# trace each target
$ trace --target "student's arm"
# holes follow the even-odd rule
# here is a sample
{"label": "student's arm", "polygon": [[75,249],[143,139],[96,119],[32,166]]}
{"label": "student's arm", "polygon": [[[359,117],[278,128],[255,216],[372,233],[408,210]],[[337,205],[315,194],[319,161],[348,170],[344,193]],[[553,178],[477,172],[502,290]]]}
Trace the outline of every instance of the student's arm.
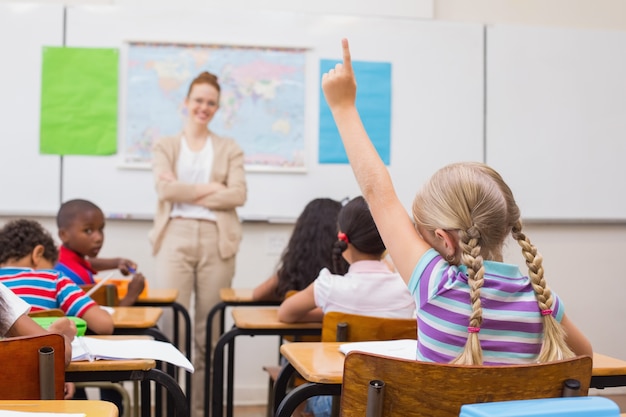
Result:
{"label": "student's arm", "polygon": [[115,258],[99,258],[90,258],[88,259],[91,264],[92,268],[98,271],[110,270],[115,269],[119,269],[123,275],[128,275],[137,269],[137,264],[131,260],[124,258],[117,257]]}
{"label": "student's arm", "polygon": [[124,298],[121,299],[119,305],[122,306],[132,306],[136,301],[143,290],[145,286],[145,277],[140,273],[136,273],[131,280],[128,285],[127,293]]}
{"label": "student's arm", "polygon": [[82,289],[78,286],[66,276],[60,276],[56,282],[57,292],[56,290],[57,304],[64,312],[66,316],[77,316],[85,320],[88,328],[97,334],[112,334],[114,329],[113,320],[110,314],[106,311],[102,309],[88,296],[84,293]]}
{"label": "student's arm", "polygon": [[[419,236],[409,216],[396,195],[390,176],[365,130],[355,105],[356,91],[356,83],[351,64],[351,58],[347,40],[342,41],[343,53],[343,65],[339,64],[322,77],[322,89],[337,126],[355,176],[364,197],[368,203],[373,217],[383,240],[393,260],[398,271],[406,282],[408,282],[415,266],[423,254],[430,248]],[[414,138],[403,138],[403,140],[417,140]],[[420,184],[415,184],[416,191]]]}
{"label": "student's arm", "polygon": [[566,334],[565,342],[576,355],[587,355],[593,357],[593,350],[590,341],[586,337],[574,324],[564,313],[561,324]]}
{"label": "student's arm", "polygon": [[10,327],[5,336],[8,337],[31,336],[43,335],[48,333],[46,330],[28,316],[26,315],[22,315],[15,321],[12,327]]}
{"label": "student's arm", "polygon": [[65,383],[64,394],[64,399],[66,400],[73,399],[74,396],[76,391],[76,387],[74,383],[67,382]]}
{"label": "student's arm", "polygon": [[278,319],[283,322],[287,323],[302,322],[321,322],[322,318],[321,309],[317,308],[314,295],[314,289],[315,281],[309,285],[309,286],[284,300],[281,304],[278,310]]}
{"label": "student's arm", "polygon": [[114,330],[114,325],[112,317],[108,312],[101,308],[97,305],[95,305],[90,308],[83,314],[82,319],[86,321],[88,328],[92,331],[97,334],[104,335],[108,335],[113,334]]}
{"label": "student's arm", "polygon": [[252,298],[255,301],[280,301],[280,299],[277,295],[276,292],[278,285],[278,278],[277,274],[274,274],[253,289]]}
{"label": "student's arm", "polygon": [[67,366],[71,361],[72,354],[71,343],[76,334],[76,326],[74,322],[64,317],[60,318],[51,324],[47,330],[43,328],[28,316],[26,315],[21,315],[15,322],[5,335],[9,337],[28,336],[34,336],[52,333],[57,333],[64,336],[65,346],[65,365]]}

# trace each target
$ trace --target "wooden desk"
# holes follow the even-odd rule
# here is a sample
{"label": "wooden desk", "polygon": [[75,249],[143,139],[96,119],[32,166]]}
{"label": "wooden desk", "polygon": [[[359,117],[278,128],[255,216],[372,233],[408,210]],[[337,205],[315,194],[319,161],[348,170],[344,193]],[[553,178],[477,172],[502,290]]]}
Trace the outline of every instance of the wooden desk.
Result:
{"label": "wooden desk", "polygon": [[[288,360],[288,364],[282,370],[275,384],[275,394],[274,398],[275,410],[275,416],[290,416],[299,403],[313,396],[320,395],[340,395],[345,355],[338,350],[342,342],[302,342],[296,343],[283,344],[280,349],[281,354]],[[608,387],[626,386],[626,361],[597,353],[594,353],[591,387],[600,389]],[[288,380],[295,370],[309,383],[300,386],[285,395]]]}
{"label": "wooden desk", "polygon": [[141,296],[137,299],[136,304],[139,303],[143,304],[145,303],[149,304],[168,305],[176,302],[179,293],[178,289],[160,289],[148,288],[148,291],[146,295]]}
{"label": "wooden desk", "polygon": [[237,289],[233,288],[222,288],[220,291],[220,297],[223,302],[234,303],[248,303],[253,301],[252,297],[253,289],[241,288]]}
{"label": "wooden desk", "polygon": [[[161,308],[167,307],[172,309],[174,313],[173,318],[173,345],[183,351],[189,360],[191,357],[191,320],[188,312],[185,307],[176,301],[179,293],[178,289],[155,289],[149,288],[146,296],[140,297],[132,308],[149,308],[161,310],[155,321],[154,317],[149,317],[150,313],[146,313],[145,320],[154,321],[154,326],[156,326],[156,322],[160,317],[162,313]],[[184,331],[185,339],[185,344],[183,349],[181,349],[179,338],[179,314],[182,315],[185,327]],[[148,310],[152,312],[157,310]]]}
{"label": "wooden desk", "polygon": [[225,330],[225,317],[224,312],[227,306],[275,306],[280,305],[280,301],[254,301],[252,298],[253,289],[249,289],[245,288],[241,289],[227,288],[222,288],[220,291],[220,302],[215,305],[210,311],[207,317],[206,333],[207,333],[207,346],[211,346],[212,330],[214,318],[216,314],[220,314],[220,334],[223,334]]}
{"label": "wooden desk", "polygon": [[626,360],[622,360],[594,352],[593,361],[593,370],[591,383],[591,387],[600,389],[612,387],[626,386]]}
{"label": "wooden desk", "polygon": [[164,311],[159,307],[148,307],[130,306],[128,307],[113,307],[114,312],[112,316],[115,329],[144,329],[156,326],[158,321]]}
{"label": "wooden desk", "polygon": [[[210,379],[211,372],[207,369],[206,375],[205,400],[205,417],[209,417],[209,407],[212,411],[211,417],[223,417],[223,407],[224,353],[225,347],[229,346],[227,381],[227,389],[226,408],[228,417],[233,417],[234,353],[235,338],[240,335],[257,336],[292,336],[321,335],[321,323],[299,323],[287,324],[279,321],[277,317],[278,308],[257,308],[248,307],[244,308],[234,308],[232,312],[234,323],[233,328],[221,336],[216,345],[212,366],[213,380]],[[207,347],[207,365],[209,362],[209,350]],[[212,393],[210,399],[208,393]]]}
{"label": "wooden desk", "polygon": [[[206,367],[208,371],[211,361],[213,329],[215,316],[219,314],[219,334],[223,335],[225,331],[225,311],[227,307],[244,306],[251,307],[272,306],[276,306],[280,305],[280,301],[256,301],[252,299],[253,288],[222,288],[220,291],[220,302],[213,306],[208,315],[206,323]],[[229,357],[233,357],[234,353],[234,344],[228,344],[228,353]],[[208,407],[209,398],[205,396],[205,415],[208,417]],[[230,375],[234,373],[232,366],[233,361],[229,361],[229,365],[228,374]],[[208,381],[205,390],[209,394],[209,385]],[[209,375],[205,380],[209,380]]]}
{"label": "wooden desk", "polygon": [[[138,306],[134,305],[126,307],[113,307],[114,335],[147,335],[152,336],[155,340],[172,343],[157,326],[159,320],[163,313],[162,307],[148,306]],[[161,366],[164,366],[168,375],[177,383],[178,373],[174,365],[168,363]],[[155,404],[162,404],[162,390],[156,390],[155,395]],[[188,372],[185,376],[187,385],[185,385],[190,393],[191,380],[191,376]],[[186,356],[190,360],[190,347],[191,343],[189,339],[188,349]],[[161,417],[161,407],[157,407],[156,416]],[[187,407],[190,407],[190,401],[186,397]],[[190,325],[187,333],[190,337]],[[171,402],[167,406],[171,408]],[[178,331],[173,334],[177,335]]]}
{"label": "wooden desk", "polygon": [[[145,306],[165,308],[171,308],[173,312],[172,332],[173,336],[172,344],[184,353],[187,359],[191,360],[191,319],[189,313],[185,307],[177,301],[179,290],[174,288],[166,289],[157,289],[149,287],[146,295],[138,298],[133,306]],[[187,392],[191,392],[192,377],[190,373],[185,373],[185,386]],[[180,326],[179,317],[182,316],[184,328],[184,345],[181,347],[180,334]]]}
{"label": "wooden desk", "polygon": [[151,417],[151,398],[150,381],[153,381],[161,387],[166,389],[174,402],[172,410],[176,412],[176,416],[189,417],[189,408],[187,399],[175,379],[170,375],[157,368],[155,360],[147,359],[138,359],[134,360],[111,360],[81,361],[71,362],[66,369],[66,382],[120,381],[141,381],[141,403],[142,417]]}
{"label": "wooden desk", "polygon": [[214,306],[209,313],[207,319],[207,338],[211,337],[213,321],[216,314],[220,313],[220,334],[224,334],[225,320],[224,312],[227,306],[275,306],[280,305],[280,301],[256,301],[252,299],[253,289],[246,289],[222,288],[220,291],[220,299],[221,301]]}
{"label": "wooden desk", "polygon": [[114,326],[114,335],[146,335],[154,337],[155,340],[172,343],[157,326],[158,321],[164,311],[159,307],[135,306],[129,306],[127,307],[112,307],[114,311],[112,315]]}
{"label": "wooden desk", "polygon": [[117,407],[113,403],[105,401],[83,400],[1,400],[0,403],[0,410],[5,410],[25,412],[52,413],[83,413],[88,417],[118,417],[118,412]]}

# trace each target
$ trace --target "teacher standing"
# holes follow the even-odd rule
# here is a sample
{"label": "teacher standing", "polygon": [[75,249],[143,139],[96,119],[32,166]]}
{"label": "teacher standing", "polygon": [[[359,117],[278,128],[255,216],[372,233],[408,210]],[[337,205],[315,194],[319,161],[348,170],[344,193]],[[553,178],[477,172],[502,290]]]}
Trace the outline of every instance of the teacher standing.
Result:
{"label": "teacher standing", "polygon": [[207,128],[219,108],[220,86],[216,76],[208,72],[203,72],[192,81],[184,104],[187,114],[182,133],[176,136],[163,138],[156,142],[153,148],[153,170],[158,198],[158,203],[150,238],[156,258],[157,280],[160,287],[177,288],[179,292],[178,302],[189,309],[193,297],[194,302],[193,359],[195,370],[193,377],[192,416],[201,416],[203,412],[205,363],[206,319],[209,311],[220,300],[219,293],[221,288],[230,287],[235,270],[235,260],[242,234],[242,227],[235,209],[245,203],[247,191],[244,169],[244,156],[242,150],[233,139],[221,137]]}

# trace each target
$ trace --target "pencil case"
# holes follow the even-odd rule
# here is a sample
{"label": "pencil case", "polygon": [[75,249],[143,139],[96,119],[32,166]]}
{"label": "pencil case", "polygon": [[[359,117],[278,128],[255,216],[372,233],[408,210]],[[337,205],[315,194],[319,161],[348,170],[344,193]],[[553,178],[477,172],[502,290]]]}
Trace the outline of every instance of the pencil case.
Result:
{"label": "pencil case", "polygon": [[[77,317],[67,316],[66,318],[73,321],[76,325],[77,331],[77,336],[81,336],[85,335],[87,327],[86,321],[82,319]],[[62,317],[33,317],[32,319],[41,326],[46,329],[55,321]]]}
{"label": "pencil case", "polygon": [[[121,299],[125,297],[127,293],[130,280],[129,278],[112,278],[107,280],[106,284],[111,284],[116,286],[117,290],[118,297]],[[139,298],[147,297],[148,291],[148,283],[149,282],[145,281],[145,285],[143,290],[139,296]],[[95,283],[99,283],[102,278],[95,277],[94,280]]]}

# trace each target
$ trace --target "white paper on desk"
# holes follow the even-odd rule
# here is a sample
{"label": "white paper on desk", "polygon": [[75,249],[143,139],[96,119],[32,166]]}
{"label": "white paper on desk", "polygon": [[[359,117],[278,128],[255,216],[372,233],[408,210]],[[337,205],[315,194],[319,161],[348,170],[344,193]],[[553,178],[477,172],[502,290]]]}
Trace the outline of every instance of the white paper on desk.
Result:
{"label": "white paper on desk", "polygon": [[111,315],[113,315],[115,311],[116,310],[112,307],[106,306],[100,306],[100,308],[106,311]]}
{"label": "white paper on desk", "polygon": [[0,410],[0,417],[84,417],[87,415],[83,413],[61,413],[39,412],[27,412],[8,410]]}
{"label": "white paper on desk", "polygon": [[81,336],[83,337],[76,337],[72,343],[72,360],[76,361],[89,360],[89,354],[94,359],[107,359],[111,360],[122,359],[152,359],[167,362],[184,369],[190,372],[194,372],[194,367],[184,355],[175,347],[171,343],[152,340],[138,339],[127,339],[117,340],[101,339]]}
{"label": "white paper on desk", "polygon": [[338,347],[340,351],[345,354],[352,351],[357,351],[381,355],[397,358],[413,360],[416,360],[417,344],[417,339],[402,339],[400,340],[378,341],[357,342],[342,344]]}

